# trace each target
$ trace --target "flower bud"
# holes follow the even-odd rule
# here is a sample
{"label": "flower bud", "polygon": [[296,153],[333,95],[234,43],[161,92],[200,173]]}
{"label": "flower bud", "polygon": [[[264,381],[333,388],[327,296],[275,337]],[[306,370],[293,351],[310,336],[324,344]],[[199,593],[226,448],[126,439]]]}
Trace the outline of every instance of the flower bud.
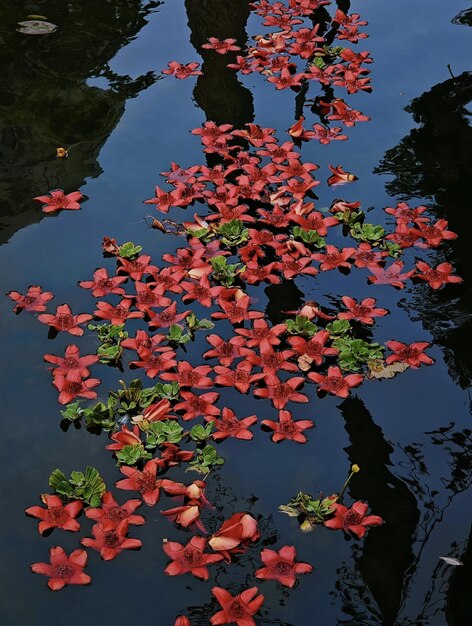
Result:
{"label": "flower bud", "polygon": [[176,620],[174,626],[191,626],[190,622],[188,618],[184,616],[178,616]]}
{"label": "flower bud", "polygon": [[360,471],[360,467],[356,464],[353,464],[351,468],[351,472],[354,473],[358,473]]}

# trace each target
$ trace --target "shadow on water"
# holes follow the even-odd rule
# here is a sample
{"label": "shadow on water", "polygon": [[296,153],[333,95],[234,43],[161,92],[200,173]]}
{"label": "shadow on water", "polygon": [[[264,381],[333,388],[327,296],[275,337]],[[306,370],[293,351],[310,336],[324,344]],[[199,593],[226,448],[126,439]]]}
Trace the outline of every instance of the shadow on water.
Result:
{"label": "shadow on water", "polygon": [[[60,0],[39,0],[35,2],[1,0],[0,5],[2,20],[0,27],[0,59],[2,70],[0,77],[0,191],[2,198],[2,216],[0,222],[0,243],[5,243],[18,229],[42,219],[41,207],[31,199],[59,186],[69,192],[80,188],[88,177],[97,177],[102,171],[98,162],[99,152],[124,112],[126,100],[133,97],[154,83],[157,78],[151,71],[132,80],[129,76],[114,74],[107,63],[146,26],[148,16],[163,2],[135,0],[83,0],[73,3]],[[58,26],[56,32],[46,35],[28,35],[19,33],[17,23],[32,13],[42,15]],[[87,79],[101,77],[108,83],[106,89],[88,85]],[[56,147],[71,147],[68,159],[56,159]]]}
{"label": "shadow on water", "polygon": [[472,237],[472,213],[464,209],[469,206],[472,193],[472,178],[469,173],[472,160],[472,128],[470,124],[471,111],[467,107],[472,100],[472,72],[465,72],[436,85],[429,91],[414,99],[406,109],[419,127],[414,129],[396,146],[388,150],[374,173],[393,175],[393,179],[386,184],[387,193],[405,200],[426,198],[432,204],[431,209],[437,217],[448,220],[450,228],[462,234],[449,248],[432,254],[434,263],[450,261],[465,281],[454,290],[453,297],[448,287],[433,293],[428,287],[420,286],[415,290],[412,307],[424,325],[433,334],[434,342],[443,348],[451,376],[464,389],[472,382],[472,361],[470,347],[472,340],[472,267],[470,263],[470,241]]}
{"label": "shadow on water", "polygon": [[[356,558],[356,567],[361,577],[358,588],[341,576],[340,589],[346,613],[369,623],[369,615],[375,619],[372,623],[380,623],[384,626],[391,626],[396,622],[403,600],[405,574],[414,559],[412,546],[420,514],[416,499],[405,482],[396,477],[389,469],[393,447],[385,439],[381,428],[376,424],[360,397],[344,400],[340,406],[350,443],[346,450],[351,464],[357,463],[362,469],[352,480],[349,488],[350,496],[355,500],[367,500],[374,511],[388,522],[384,525],[367,534],[362,551]],[[381,614],[376,616],[375,607],[369,605],[365,592],[366,585]]]}

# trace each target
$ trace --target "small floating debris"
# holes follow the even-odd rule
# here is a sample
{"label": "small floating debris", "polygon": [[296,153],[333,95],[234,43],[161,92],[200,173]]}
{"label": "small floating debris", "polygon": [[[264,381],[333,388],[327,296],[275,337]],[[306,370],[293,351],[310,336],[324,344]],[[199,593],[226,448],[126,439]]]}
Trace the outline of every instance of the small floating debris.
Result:
{"label": "small floating debris", "polygon": [[30,15],[27,20],[18,23],[18,32],[23,34],[36,35],[49,34],[55,32],[57,29],[57,25],[47,21],[46,20],[45,16],[36,16]]}
{"label": "small floating debris", "polygon": [[462,566],[463,564],[464,563],[455,558],[442,556],[439,556],[438,558],[444,561],[446,564],[454,566]]}

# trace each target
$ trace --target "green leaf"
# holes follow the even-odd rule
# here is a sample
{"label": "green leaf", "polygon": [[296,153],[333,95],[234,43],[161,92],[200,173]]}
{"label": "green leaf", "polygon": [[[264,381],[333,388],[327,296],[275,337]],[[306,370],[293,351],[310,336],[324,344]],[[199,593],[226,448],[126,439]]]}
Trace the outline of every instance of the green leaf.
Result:
{"label": "green leaf", "polygon": [[326,240],[320,236],[317,230],[309,230],[307,231],[298,226],[295,226],[292,231],[295,238],[301,239],[305,243],[313,245],[318,248],[322,248],[326,246]]}
{"label": "green leaf", "polygon": [[146,461],[152,458],[152,454],[151,454],[145,450],[143,444],[138,444],[134,445],[126,445],[120,450],[116,452],[116,456],[118,463],[123,464],[130,466],[136,465],[140,460]]}
{"label": "green leaf", "polygon": [[300,335],[308,337],[312,337],[317,331],[318,327],[305,316],[301,315],[297,315],[294,320],[290,319],[286,320],[286,324],[288,333],[294,335]]}
{"label": "green leaf", "polygon": [[348,320],[336,320],[326,325],[326,329],[330,334],[332,336],[339,336],[351,332],[351,326]]}
{"label": "green leaf", "polygon": [[385,231],[382,226],[379,225],[354,223],[351,228],[350,233],[352,237],[358,240],[371,243],[375,245],[382,241],[385,235]]}
{"label": "green leaf", "polygon": [[191,430],[189,434],[190,438],[195,441],[200,442],[206,441],[211,435],[213,429],[214,423],[210,421],[205,427],[198,424],[194,426]]}
{"label": "green leaf", "polygon": [[224,464],[224,459],[218,455],[217,451],[212,445],[207,445],[201,450],[197,450],[197,455],[195,459],[189,463],[189,468],[185,471],[196,471],[202,474],[206,474],[217,466]]}
{"label": "green leaf", "polygon": [[64,411],[60,411],[64,419],[71,421],[79,421],[83,417],[84,411],[80,406],[78,402],[74,402],[67,405]]}
{"label": "green leaf", "polygon": [[131,242],[126,242],[120,246],[119,256],[123,258],[130,259],[137,257],[142,250],[142,246],[136,246]]}
{"label": "green leaf", "polygon": [[165,420],[163,421],[155,422],[151,423],[146,433],[146,447],[152,449],[164,443],[173,443],[175,444],[180,442],[183,436],[183,428],[174,420]]}

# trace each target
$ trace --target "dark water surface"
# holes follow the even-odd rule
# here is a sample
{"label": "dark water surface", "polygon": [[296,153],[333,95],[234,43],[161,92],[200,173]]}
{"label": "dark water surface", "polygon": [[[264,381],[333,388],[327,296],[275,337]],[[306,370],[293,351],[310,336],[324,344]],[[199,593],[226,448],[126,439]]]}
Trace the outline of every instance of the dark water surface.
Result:
{"label": "dark water surface", "polygon": [[[219,520],[243,509],[258,517],[267,543],[296,545],[299,560],[314,564],[315,572],[289,592],[270,584],[259,584],[266,600],[258,623],[300,626],[370,625],[397,626],[466,626],[472,624],[472,581],[470,387],[472,375],[472,266],[470,262],[472,175],[472,130],[470,124],[472,94],[470,9],[460,0],[365,0],[352,3],[351,10],[369,21],[369,37],[357,47],[372,51],[374,92],[345,98],[373,120],[348,131],[349,141],[323,146],[314,141],[303,146],[303,159],[323,165],[341,163],[360,180],[340,195],[374,209],[369,221],[384,220],[383,208],[403,199],[430,204],[434,215],[447,220],[460,239],[430,254],[436,264],[447,257],[465,283],[434,293],[426,286],[396,291],[388,286],[368,287],[363,276],[325,272],[316,280],[296,279],[296,289],[270,293],[271,303],[298,304],[300,297],[328,304],[346,293],[359,299],[373,296],[393,314],[376,322],[375,340],[431,341],[435,366],[409,371],[391,381],[366,383],[348,400],[330,397],[294,407],[297,416],[317,422],[306,446],[271,444],[266,433],[256,431],[255,442],[227,441],[219,448],[227,463],[209,483],[209,499],[218,503]],[[91,295],[75,286],[104,264],[100,247],[103,235],[138,242],[156,260],[182,242],[145,227],[142,200],[149,198],[172,160],[184,167],[205,161],[198,138],[188,133],[207,119],[239,126],[251,121],[278,129],[278,136],[295,121],[295,98],[290,89],[278,93],[258,75],[237,78],[226,66],[227,58],[198,49],[208,36],[244,38],[259,33],[259,23],[244,0],[202,0],[143,2],[136,0],[26,1],[0,1],[0,258],[2,293],[37,283],[56,294],[54,305],[67,301],[75,312],[90,311]],[[77,548],[77,534],[56,532],[44,539],[22,509],[35,504],[55,466],[68,472],[90,465],[97,467],[111,487],[119,474],[104,448],[106,437],[95,437],[83,430],[60,431],[57,395],[43,362],[43,353],[61,354],[71,337],[47,338],[47,329],[31,315],[13,316],[9,299],[0,298],[2,443],[0,625],[5,626],[102,626],[137,623],[170,626],[177,615],[187,609],[195,625],[207,625],[213,612],[211,586],[252,586],[252,570],[259,566],[257,549],[238,565],[215,567],[216,576],[205,583],[190,577],[165,577],[162,536],[179,541],[188,537],[159,516],[159,506],[144,511],[148,523],[132,533],[143,540],[141,552],[124,553],[107,565],[91,550],[88,569],[94,584],[50,593],[42,579],[29,573],[29,563],[46,560],[48,547],[59,543],[68,551]],[[363,467],[350,486],[351,499],[365,499],[387,523],[370,531],[364,541],[346,541],[341,534],[321,530],[302,535],[294,521],[276,510],[299,490],[330,493],[339,488],[353,462]],[[46,218],[33,198],[57,187],[82,191],[88,198],[80,210]],[[32,12],[45,15],[59,27],[54,35],[30,37],[16,33],[16,23]],[[205,76],[181,81],[158,76],[169,60],[200,61],[203,56]],[[274,419],[275,411],[266,403],[225,391],[223,397],[245,414]],[[102,390],[116,387],[117,372],[101,367]],[[329,205],[339,192],[319,186],[320,206]],[[458,556],[465,565],[454,569],[437,560],[440,555]],[[68,160],[54,159],[56,146],[72,146]],[[84,354],[96,350],[93,336],[79,342]],[[191,346],[188,361],[197,363],[202,345]],[[190,476],[177,469],[170,477],[188,482]]]}

